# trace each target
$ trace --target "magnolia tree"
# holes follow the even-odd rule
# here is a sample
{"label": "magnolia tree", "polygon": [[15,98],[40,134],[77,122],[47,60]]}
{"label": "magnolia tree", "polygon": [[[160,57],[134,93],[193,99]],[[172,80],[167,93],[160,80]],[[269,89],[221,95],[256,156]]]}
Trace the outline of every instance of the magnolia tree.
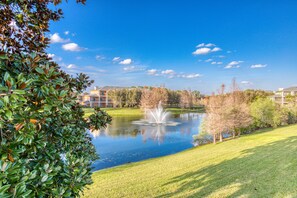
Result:
{"label": "magnolia tree", "polygon": [[[62,71],[58,65],[48,58],[45,50],[49,43],[49,39],[45,35],[48,30],[50,21],[58,21],[62,15],[62,11],[54,7],[62,1],[56,0],[48,0],[40,1],[26,0],[24,1],[1,1],[0,6],[0,41],[0,154],[0,197],[72,197],[79,196],[86,184],[91,184],[91,163],[98,158],[87,129],[95,130],[106,126],[111,120],[110,116],[98,109],[87,120],[83,118],[84,112],[76,101],[78,95],[92,83],[86,75],[80,74],[75,78]],[[84,0],[76,1],[84,4]]]}

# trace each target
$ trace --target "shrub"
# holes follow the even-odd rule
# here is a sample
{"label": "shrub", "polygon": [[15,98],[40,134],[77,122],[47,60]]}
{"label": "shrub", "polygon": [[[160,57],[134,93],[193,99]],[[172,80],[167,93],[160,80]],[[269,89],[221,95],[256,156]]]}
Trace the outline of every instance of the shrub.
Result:
{"label": "shrub", "polygon": [[[80,74],[76,77],[72,77],[61,70],[58,65],[48,58],[45,49],[48,44],[48,39],[44,36],[47,31],[50,20],[58,20],[62,14],[61,10],[53,11],[48,8],[48,4],[52,2],[56,4],[62,1],[1,1],[1,25],[0,33],[1,37],[0,54],[0,163],[0,197],[71,197],[78,196],[84,186],[91,183],[91,164],[97,157],[90,135],[85,130],[90,129],[95,130],[106,126],[112,119],[99,109],[95,109],[95,114],[88,119],[83,118],[84,112],[76,101],[79,94],[92,83],[86,75]],[[9,26],[14,20],[16,28]]]}

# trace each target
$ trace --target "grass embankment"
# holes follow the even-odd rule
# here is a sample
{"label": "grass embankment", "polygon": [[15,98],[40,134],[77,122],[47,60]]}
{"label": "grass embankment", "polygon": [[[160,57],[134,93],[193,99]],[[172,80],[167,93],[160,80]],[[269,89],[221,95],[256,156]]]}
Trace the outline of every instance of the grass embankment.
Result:
{"label": "grass embankment", "polygon": [[[105,111],[111,116],[139,116],[143,115],[143,112],[138,108],[100,108]],[[90,116],[93,112],[93,109],[91,108],[86,108],[82,109],[85,111],[85,117],[86,117]]]}
{"label": "grass embankment", "polygon": [[214,145],[210,144],[195,148],[173,155],[125,165],[96,172],[93,175],[94,184],[89,187],[90,189],[85,191],[85,197],[190,197],[293,197],[297,197],[297,125],[290,126],[271,130],[263,130],[256,133]]}
{"label": "grass embankment", "polygon": [[[144,112],[139,108],[100,108],[105,111],[111,116],[142,116]],[[201,106],[201,108],[191,109],[173,108],[169,108],[165,109],[167,110],[173,114],[178,114],[192,112],[199,113],[204,112],[204,110]],[[85,117],[86,117],[90,116],[93,112],[93,109],[91,108],[84,108],[85,113]]]}

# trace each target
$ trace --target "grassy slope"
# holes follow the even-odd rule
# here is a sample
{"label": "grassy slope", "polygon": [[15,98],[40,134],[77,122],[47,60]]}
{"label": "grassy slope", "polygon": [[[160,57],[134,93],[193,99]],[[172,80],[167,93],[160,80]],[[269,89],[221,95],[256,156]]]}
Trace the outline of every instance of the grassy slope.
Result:
{"label": "grassy slope", "polygon": [[[100,108],[105,111],[110,115],[113,116],[139,116],[143,115],[143,113],[140,109],[136,108]],[[85,117],[87,117],[91,115],[93,111],[93,109],[91,108],[84,108],[85,113]]]}
{"label": "grassy slope", "polygon": [[255,134],[249,135],[233,140],[228,141],[215,145],[207,145],[189,150],[173,155],[139,162],[99,171],[93,174],[94,184],[85,191],[85,197],[190,197],[286,197],[297,197],[297,124],[292,126],[280,128],[273,130],[261,131]]}

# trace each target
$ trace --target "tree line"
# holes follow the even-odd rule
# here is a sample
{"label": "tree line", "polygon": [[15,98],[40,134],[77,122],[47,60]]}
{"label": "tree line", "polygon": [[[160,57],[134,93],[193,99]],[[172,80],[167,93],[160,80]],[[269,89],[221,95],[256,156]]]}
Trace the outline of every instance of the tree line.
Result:
{"label": "tree line", "polygon": [[112,101],[115,107],[140,107],[144,109],[156,107],[160,101],[161,101],[164,106],[171,107],[192,108],[201,104],[201,100],[202,96],[199,91],[183,90],[171,90],[166,88],[160,87],[135,87],[133,88],[124,88],[111,90],[108,92],[108,96]]}
{"label": "tree line", "polygon": [[296,102],[286,106],[282,106],[273,101],[268,97],[273,93],[259,90],[251,90],[241,91],[234,79],[227,94],[226,91],[226,86],[222,85],[218,92],[204,99],[204,103],[206,108],[206,115],[201,126],[200,133],[196,138],[198,144],[211,140],[215,143],[219,140],[221,142],[225,138],[240,136],[243,133],[250,133],[258,129],[270,127],[276,127],[290,124],[297,123],[297,107]]}

